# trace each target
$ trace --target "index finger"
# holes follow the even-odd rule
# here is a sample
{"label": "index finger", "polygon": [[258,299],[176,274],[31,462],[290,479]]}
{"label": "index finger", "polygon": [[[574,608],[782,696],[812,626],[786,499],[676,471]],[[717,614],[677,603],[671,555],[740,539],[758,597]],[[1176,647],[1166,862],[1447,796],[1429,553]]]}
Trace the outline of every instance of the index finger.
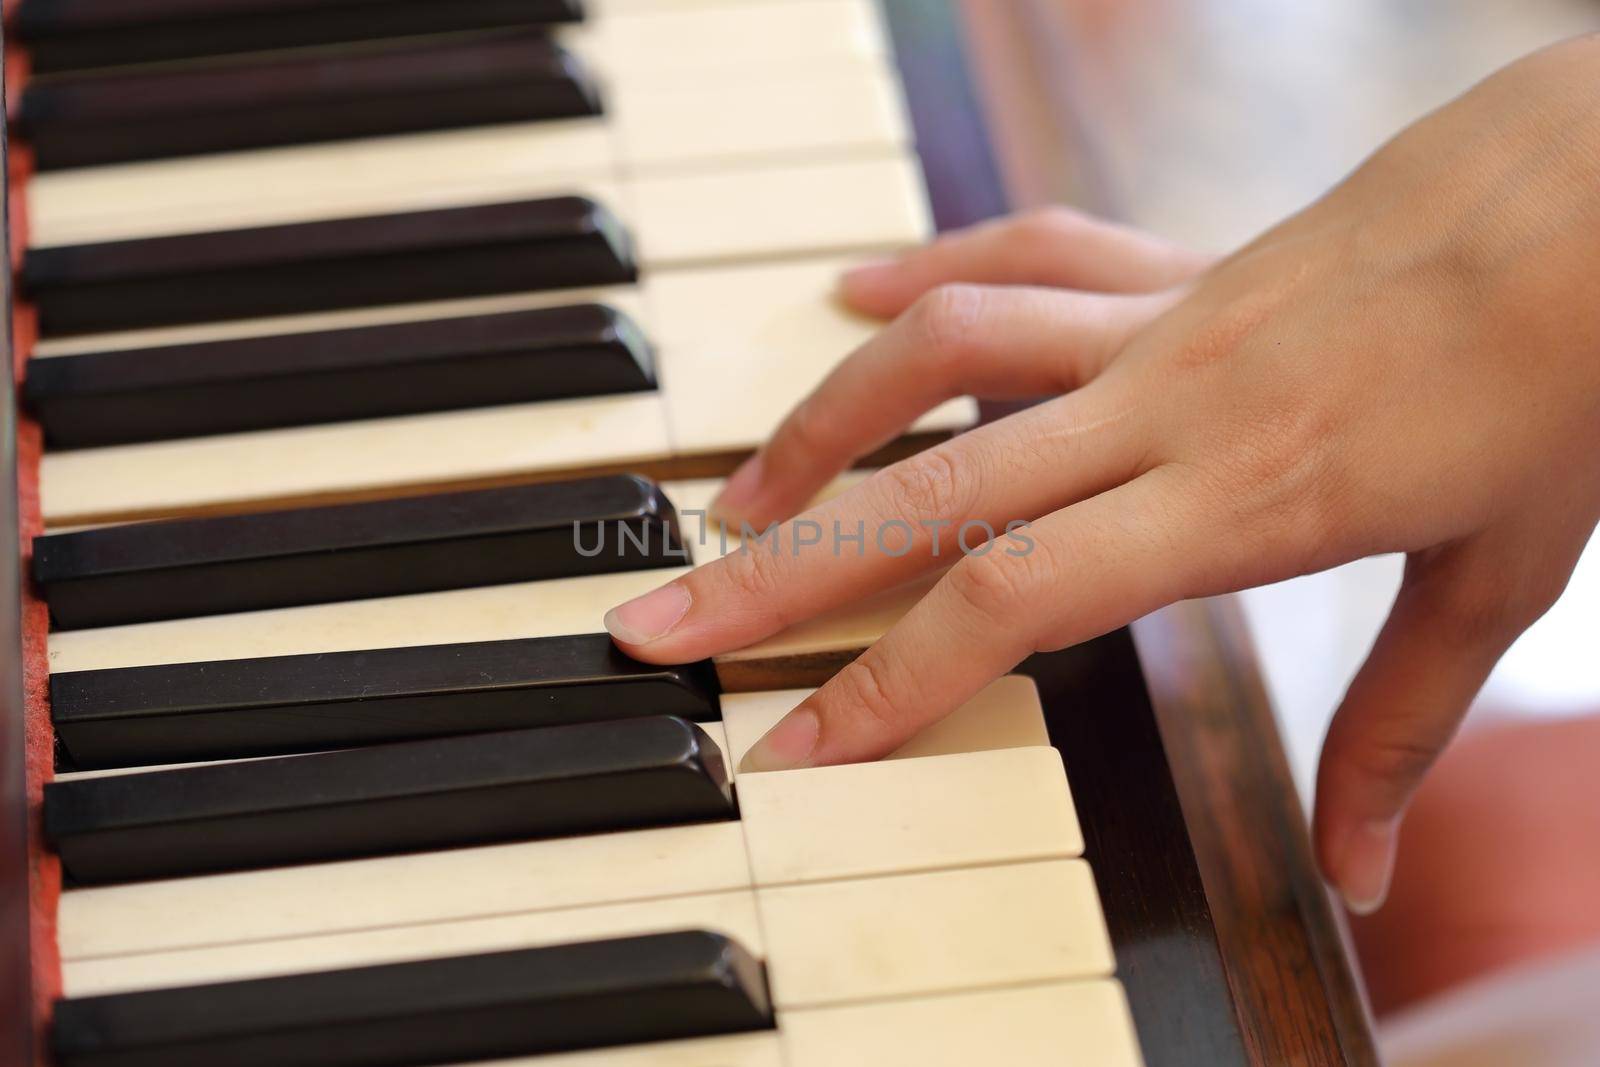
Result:
{"label": "index finger", "polygon": [[773,523],[763,537],[664,586],[607,612],[605,624],[618,644],[634,658],[660,663],[686,662],[742,647],[829,609],[904,582],[995,536],[1016,520],[1028,520],[1132,478],[1147,455],[1143,421],[1120,383],[1087,389],[1003,419],[888,467],[858,486],[786,523]]}
{"label": "index finger", "polygon": [[1171,287],[1191,278],[1212,262],[1212,257],[1170,243],[1156,237],[1064,208],[1054,207],[1027,212],[953,231],[891,260],[867,265],[848,272],[841,281],[841,295],[850,306],[867,314],[885,318],[900,314],[926,293],[945,284],[1033,285],[1108,293],[1148,293]]}

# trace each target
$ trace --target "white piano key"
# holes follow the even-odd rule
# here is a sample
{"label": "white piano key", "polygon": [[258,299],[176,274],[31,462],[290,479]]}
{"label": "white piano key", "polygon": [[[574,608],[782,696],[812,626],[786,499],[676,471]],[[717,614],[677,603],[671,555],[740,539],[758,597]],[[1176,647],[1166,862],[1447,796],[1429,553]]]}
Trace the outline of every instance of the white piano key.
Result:
{"label": "white piano key", "polygon": [[888,46],[872,0],[813,0],[807,3],[661,4],[611,10],[591,23],[559,29],[556,38],[583,58],[608,81],[620,84],[677,75],[700,79],[729,78],[776,67],[885,55]]}
{"label": "white piano key", "polygon": [[695,81],[618,88],[604,117],[477,127],[45,172],[29,181],[29,245],[39,247],[441,208],[575,193],[599,198],[629,222],[632,214],[630,179],[665,170],[709,169],[841,155],[899,153],[911,139],[893,74],[876,58],[752,75],[733,86]]}
{"label": "white piano key", "polygon": [[1050,745],[1050,740],[1036,684],[1027,676],[1013,675],[998,679],[946,718],[924,729],[891,755],[890,760],[955,752],[969,752]]}
{"label": "white piano key", "polygon": [[456,1067],[787,1067],[779,1036],[775,1031],[760,1032],[599,1049],[573,1053],[524,1057],[463,1065]]}
{"label": "white piano key", "polygon": [[649,267],[836,252],[890,249],[921,242],[931,233],[931,220],[918,162],[902,152],[863,158],[640,175],[627,184],[639,257]]}
{"label": "white piano key", "polygon": [[[818,385],[843,358],[873,336],[882,324],[848,312],[833,296],[839,275],[855,260],[831,257],[787,262],[675,270],[653,275],[647,284],[653,340],[657,341],[658,365],[675,450],[683,455],[751,448],[765,441],[791,409]],[[919,420],[912,429],[925,432],[964,428],[976,422],[976,402],[963,397],[942,405]]]}
{"label": "white piano key", "polygon": [[618,211],[617,162],[610,123],[597,118],[490,126],[45,172],[31,179],[28,187],[29,243],[37,247],[274,224],[501,201],[582,191],[603,197]]}
{"label": "white piano key", "polygon": [[780,1012],[778,1023],[787,1067],[879,1067],[886,1064],[914,1064],[918,1067],[965,1067],[989,1063],[1011,1067],[1141,1067],[1142,1059],[1129,1008],[1120,984],[1107,978],[860,1005]]}
{"label": "white piano key", "polygon": [[[887,758],[896,759],[1050,745],[1049,737],[1037,688],[1030,677],[1012,675],[996,680],[946,718],[924,729]],[[813,688],[725,694],[722,704],[730,757],[736,765],[754,744],[786,714],[814,692]]]}
{"label": "white piano key", "polygon": [[744,775],[738,781],[739,806],[755,883],[767,886],[1082,856],[1083,842],[1059,753],[1051,746],[948,755]]}
{"label": "white piano key", "polygon": [[49,638],[49,665],[52,672],[399,647],[603,632],[602,614],[611,607],[686,572],[686,568],[655,569],[380,598],[52,633]]}
{"label": "white piano key", "polygon": [[780,73],[769,79],[751,79],[734,89],[714,80],[694,80],[681,84],[620,86],[609,96],[608,109],[618,146],[618,157],[626,173],[637,174],[668,167],[706,167],[711,164],[793,156],[798,153],[849,154],[905,145],[911,139],[895,76],[882,64],[853,62]]}
{"label": "white piano key", "polygon": [[765,674],[763,665],[833,655],[837,657],[855,653],[867,647],[881,636],[924,596],[941,575],[932,573],[802,621],[779,633],[750,645],[720,655],[716,659],[725,688],[730,686],[730,679],[739,678],[732,690],[738,692],[789,687],[794,683],[778,681],[775,686]]}
{"label": "white piano key", "polygon": [[[657,350],[659,392],[583,398],[50,453],[41,464],[41,501],[47,523],[54,526],[237,507],[252,500],[282,501],[419,487],[456,486],[497,479],[635,464],[705,453],[754,449],[765,441],[782,417],[841,359],[872,334],[878,325],[840,310],[831,295],[835,280],[852,259],[828,257],[790,262],[656,273],[622,307],[637,312]],[[123,334],[99,344],[167,343],[236,334],[250,327],[224,326]],[[941,406],[915,424],[918,431],[956,429],[975,421],[975,403],[965,398]],[[328,315],[268,321],[269,331],[320,328],[346,321]],[[80,342],[54,342],[58,350],[84,350]],[[376,313],[356,321],[385,321]]]}
{"label": "white piano key", "polygon": [[32,359],[97,352],[122,351],[252,337],[272,336],[486,314],[493,314],[588,303],[604,304],[626,313],[648,333],[651,327],[644,307],[642,294],[636,285],[554,290],[225,321],[39,339],[30,355]]}
{"label": "white piano key", "polygon": [[641,392],[382,418],[176,440],[46,453],[40,464],[41,503],[48,524],[61,525],[212,510],[236,510],[250,501],[297,503],[400,488],[456,488],[518,477],[531,472],[621,468],[672,453],[661,392]]}
{"label": "white piano key", "polygon": [[71,890],[61,897],[58,941],[64,961],[404,926],[747,889],[750,877],[741,824],[732,821],[635,831]]}
{"label": "white piano key", "polygon": [[1049,861],[758,890],[774,1000],[780,1010],[1047,981],[1111,975],[1114,961],[1089,866],[1079,859]]}
{"label": "white piano key", "polygon": [[760,3],[801,3],[832,2],[832,0],[589,0],[590,18],[595,20],[612,17],[667,11],[684,11],[719,7],[742,6]]}
{"label": "white piano key", "polygon": [[63,967],[64,995],[75,997],[247,979],[490,952],[688,929],[706,929],[729,935],[758,957],[765,953],[753,892],[747,889],[716,893],[347,932],[66,961]]}

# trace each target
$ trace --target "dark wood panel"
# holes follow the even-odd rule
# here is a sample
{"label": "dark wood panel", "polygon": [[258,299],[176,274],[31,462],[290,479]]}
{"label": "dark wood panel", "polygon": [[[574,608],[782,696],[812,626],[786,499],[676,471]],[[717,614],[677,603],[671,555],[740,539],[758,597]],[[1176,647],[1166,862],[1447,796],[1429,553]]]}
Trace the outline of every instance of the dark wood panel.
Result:
{"label": "dark wood panel", "polygon": [[1184,807],[1191,839],[1199,861],[1252,1063],[1375,1067],[1379,1063],[1364,998],[1352,967],[1345,934],[1315,864],[1302,809],[1238,605],[1232,597],[1176,605],[1136,624],[1134,631]]}
{"label": "dark wood panel", "polygon": [[1033,657],[1021,668],[1038,683],[1051,740],[1063,755],[1116,956],[1118,974],[1125,986],[1148,1067],[1220,1067],[1250,1063],[1237,1023],[1206,893],[1131,637],[1124,629],[1069,650]]}

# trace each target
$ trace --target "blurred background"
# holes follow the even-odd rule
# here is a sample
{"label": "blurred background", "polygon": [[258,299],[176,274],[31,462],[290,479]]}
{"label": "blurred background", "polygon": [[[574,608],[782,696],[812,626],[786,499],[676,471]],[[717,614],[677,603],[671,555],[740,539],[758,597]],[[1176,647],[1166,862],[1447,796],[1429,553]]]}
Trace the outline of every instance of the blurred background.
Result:
{"label": "blurred background", "polygon": [[[1070,203],[1208,250],[1226,252],[1321,194],[1393,133],[1504,64],[1553,41],[1600,28],[1600,4],[1589,0],[1042,0],[1017,4],[965,0],[969,36],[1012,189],[1019,204]],[[1573,840],[1554,815],[1578,797],[1600,802],[1584,766],[1600,771],[1600,545],[1592,546],[1560,605],[1521,640],[1502,663],[1469,720],[1465,738],[1431,784],[1405,834],[1394,902],[1379,919],[1356,927],[1374,1003],[1381,1014],[1393,1014],[1460,980],[1600,937],[1600,904],[1572,895],[1591,886],[1595,836]],[[1400,578],[1401,560],[1373,559],[1241,595],[1294,772],[1309,812],[1318,751],[1331,714],[1380,627]],[[1434,943],[1419,948],[1418,925],[1439,911],[1420,883],[1456,879],[1459,912],[1439,918]],[[1547,827],[1574,859],[1552,871],[1537,828]],[[1532,919],[1513,930],[1482,930],[1501,922],[1502,892]],[[1550,748],[1586,755],[1569,769],[1545,754]]]}

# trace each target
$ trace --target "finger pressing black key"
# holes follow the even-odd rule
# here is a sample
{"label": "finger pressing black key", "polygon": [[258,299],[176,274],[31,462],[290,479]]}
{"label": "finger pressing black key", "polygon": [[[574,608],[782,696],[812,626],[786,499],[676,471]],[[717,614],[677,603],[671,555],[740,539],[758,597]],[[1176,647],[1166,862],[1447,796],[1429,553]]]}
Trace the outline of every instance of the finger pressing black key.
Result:
{"label": "finger pressing black key", "polygon": [[408,1067],[768,1029],[773,1022],[763,966],[725,935],[686,931],[516,951],[292,976],[57,1001],[53,1027],[54,1048],[61,1067],[354,1067]]}
{"label": "finger pressing black key", "polygon": [[58,629],[101,626],[678,565],[687,562],[672,507],[652,481],[620,475],[518,487],[212,518],[123,525],[35,538],[33,571]]}
{"label": "finger pressing black key", "polygon": [[99,884],[413,851],[732,818],[733,804],[721,750],[700,728],[680,718],[656,717],[419,741],[327,753],[52,782],[45,787],[44,829],[69,878],[79,884]]}
{"label": "finger pressing black key", "polygon": [[24,395],[53,448],[97,446],[543,400],[647,390],[655,387],[652,354],[639,329],[620,311],[592,304],[505,313],[29,360]]}
{"label": "finger pressing black key", "polygon": [[556,198],[202,233],[29,249],[22,268],[22,285],[37,308],[41,333],[51,335],[148,327],[544,289],[630,282],[637,276],[630,241],[612,213],[585,197]]}

